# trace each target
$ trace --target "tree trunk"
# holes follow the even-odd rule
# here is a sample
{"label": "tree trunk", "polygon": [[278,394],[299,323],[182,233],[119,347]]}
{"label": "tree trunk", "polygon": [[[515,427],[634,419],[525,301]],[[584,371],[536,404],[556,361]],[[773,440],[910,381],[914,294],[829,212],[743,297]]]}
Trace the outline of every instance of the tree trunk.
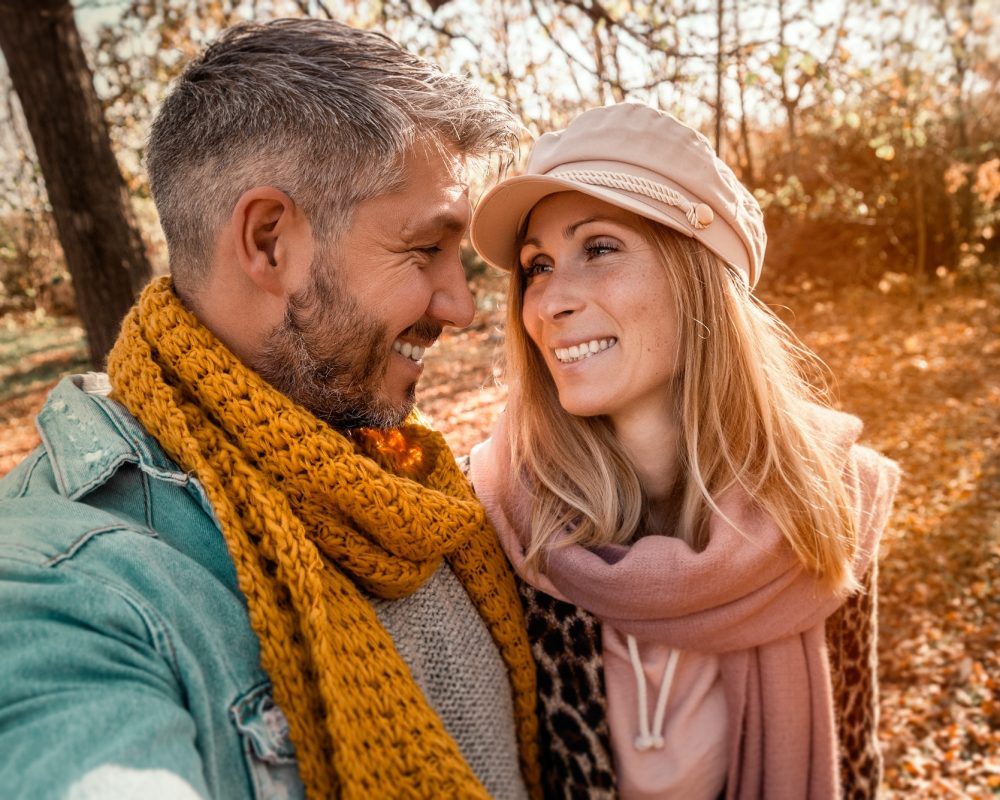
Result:
{"label": "tree trunk", "polygon": [[926,209],[924,189],[924,171],[919,168],[912,172],[915,184],[915,216],[916,238],[916,260],[914,272],[918,275],[929,277],[927,259],[927,230]]}
{"label": "tree trunk", "polygon": [[715,123],[715,147],[718,157],[722,159],[722,133],[724,109],[723,94],[723,54],[724,32],[723,24],[724,20],[723,0],[717,0],[716,16],[717,32],[716,62],[715,66],[716,70]]}
{"label": "tree trunk", "polygon": [[786,35],[787,20],[784,13],[785,7],[784,0],[778,0],[777,5],[779,26],[778,31],[779,52],[785,54],[780,73],[781,104],[786,113],[786,126],[788,138],[787,162],[788,176],[797,175],[797,150],[798,146],[796,116],[798,101],[801,97],[801,93],[793,98],[790,91],[787,72],[788,66]]}
{"label": "tree trunk", "polygon": [[[956,125],[958,137],[958,151],[961,159],[969,164],[975,157],[969,145],[968,126],[968,112],[965,86],[967,75],[971,68],[968,37],[974,22],[974,0],[964,0],[957,5],[960,22],[959,30],[953,30],[949,24],[946,28],[951,40],[951,49],[955,69],[953,79],[956,110]],[[958,188],[959,212],[960,218],[959,243],[972,241],[974,237],[973,213],[974,209],[973,182],[971,177]],[[942,5],[939,11],[947,26],[947,9]]]}
{"label": "tree trunk", "polygon": [[110,145],[107,127],[82,48],[69,0],[0,0],[0,44],[33,141],[69,272],[72,276],[78,308],[89,339],[90,357],[95,367],[102,367],[122,319],[151,273],[140,234],[135,224],[126,187]]}
{"label": "tree trunk", "polygon": [[736,39],[735,51],[736,55],[737,82],[740,113],[740,138],[745,159],[745,169],[742,181],[753,189],[756,185],[753,157],[746,111],[745,101],[746,87],[745,83],[746,79],[743,56],[742,33],[739,15],[739,2],[734,4],[733,15],[734,34]]}

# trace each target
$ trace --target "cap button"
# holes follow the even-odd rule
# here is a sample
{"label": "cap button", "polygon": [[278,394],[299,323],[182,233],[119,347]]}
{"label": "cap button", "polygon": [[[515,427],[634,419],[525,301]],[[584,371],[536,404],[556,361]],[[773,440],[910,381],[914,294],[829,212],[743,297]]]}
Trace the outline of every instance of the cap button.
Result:
{"label": "cap button", "polygon": [[711,207],[704,203],[698,203],[695,207],[695,214],[697,221],[700,226],[708,226],[714,219],[714,213]]}

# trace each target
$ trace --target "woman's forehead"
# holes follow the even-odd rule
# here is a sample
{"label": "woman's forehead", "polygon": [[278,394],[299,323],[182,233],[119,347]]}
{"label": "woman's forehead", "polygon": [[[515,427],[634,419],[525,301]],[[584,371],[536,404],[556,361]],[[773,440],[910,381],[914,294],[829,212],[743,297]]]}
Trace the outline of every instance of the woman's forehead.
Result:
{"label": "woman's forehead", "polygon": [[635,228],[639,227],[639,217],[633,213],[597,198],[580,192],[566,191],[549,195],[538,202],[531,210],[526,218],[522,240],[526,240],[543,227],[554,225],[563,227],[563,233],[573,233],[580,225],[593,220],[608,220]]}

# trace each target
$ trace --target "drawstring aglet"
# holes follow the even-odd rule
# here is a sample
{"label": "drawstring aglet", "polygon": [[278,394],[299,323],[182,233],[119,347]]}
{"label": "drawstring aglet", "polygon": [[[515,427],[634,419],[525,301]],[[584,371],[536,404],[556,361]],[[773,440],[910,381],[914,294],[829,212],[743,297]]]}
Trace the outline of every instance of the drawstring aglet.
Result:
{"label": "drawstring aglet", "polygon": [[642,752],[652,749],[662,750],[664,746],[664,740],[662,736],[650,735],[638,735],[634,742],[634,746],[637,751]]}

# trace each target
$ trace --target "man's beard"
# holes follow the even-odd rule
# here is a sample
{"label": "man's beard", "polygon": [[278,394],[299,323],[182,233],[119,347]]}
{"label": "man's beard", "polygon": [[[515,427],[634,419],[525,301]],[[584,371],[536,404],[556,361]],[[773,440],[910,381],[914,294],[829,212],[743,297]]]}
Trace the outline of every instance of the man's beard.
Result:
{"label": "man's beard", "polygon": [[[415,382],[409,386],[403,402],[395,402],[384,394],[383,381],[391,358],[388,325],[363,312],[329,265],[315,262],[311,266],[311,284],[291,297],[283,320],[268,336],[253,366],[272,386],[332,426],[340,428],[389,428],[399,426],[411,411],[415,398]],[[418,323],[415,327],[428,338],[437,338],[440,327]]]}

